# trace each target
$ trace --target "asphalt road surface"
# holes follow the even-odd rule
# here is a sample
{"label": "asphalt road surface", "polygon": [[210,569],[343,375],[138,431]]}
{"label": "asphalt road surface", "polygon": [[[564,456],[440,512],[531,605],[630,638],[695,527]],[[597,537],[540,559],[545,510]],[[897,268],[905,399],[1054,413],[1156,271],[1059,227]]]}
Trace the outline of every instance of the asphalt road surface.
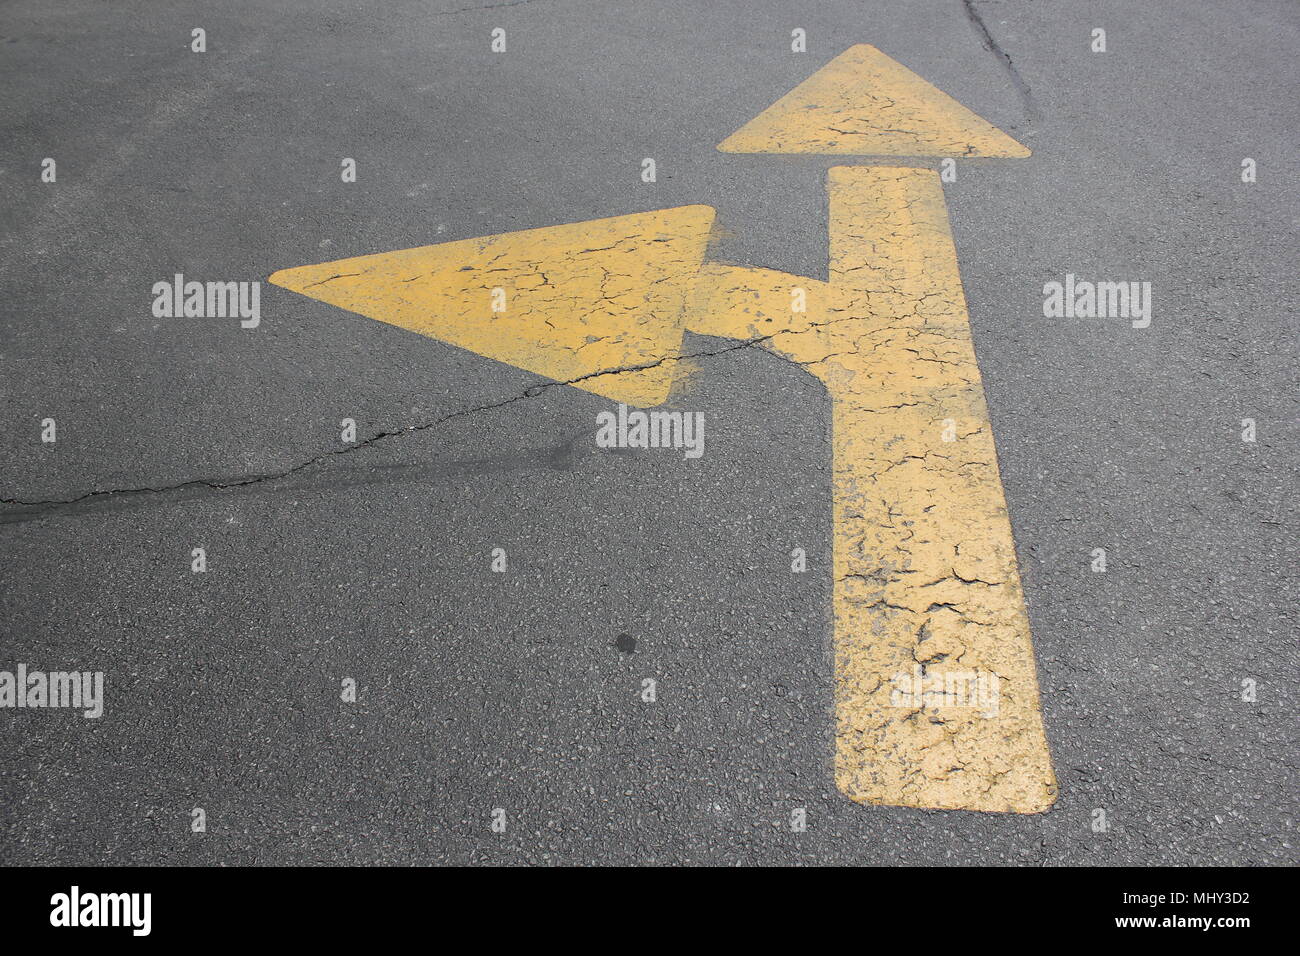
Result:
{"label": "asphalt road surface", "polygon": [[[0,863],[1296,864],[1297,499],[1297,72],[1300,8],[1287,0],[1212,4],[985,0],[606,2],[584,0],[170,4],[18,1],[0,5],[0,669],[102,671],[103,716],[50,709],[0,709]],[[852,803],[836,790],[831,546],[833,486],[830,397],[804,368],[763,350],[695,334],[667,407],[702,413],[708,425],[702,457],[596,447],[598,396],[265,283],[275,270],[378,252],[697,203],[718,210],[711,259],[827,278],[826,169],[870,158],[720,153],[716,145],[847,47],[872,44],[1033,150],[1028,159],[962,159],[945,193],[1028,606],[1046,734],[1060,794],[1046,813],[1007,814]],[[1070,275],[1152,283],[1152,323],[1043,316],[1043,285]],[[179,273],[196,280],[261,281],[260,320],[155,317],[152,286]],[[791,573],[792,549],[806,549],[808,572]],[[357,422],[357,442],[340,440],[341,419]]]}

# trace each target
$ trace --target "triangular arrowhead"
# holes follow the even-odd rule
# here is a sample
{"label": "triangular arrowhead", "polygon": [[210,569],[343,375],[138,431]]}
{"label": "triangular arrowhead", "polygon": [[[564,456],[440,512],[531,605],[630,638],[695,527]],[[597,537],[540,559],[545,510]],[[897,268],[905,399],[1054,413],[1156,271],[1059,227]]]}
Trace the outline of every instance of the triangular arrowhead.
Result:
{"label": "triangular arrowhead", "polygon": [[672,358],[680,352],[686,292],[703,261],[715,210],[695,205],[503,234],[371,255],[279,271],[269,278],[272,283],[339,307],[449,343],[526,370],[631,405],[649,407],[666,401],[674,373]]}
{"label": "triangular arrowhead", "polygon": [[801,153],[935,157],[1024,157],[1031,154],[1027,148],[873,46],[860,44],[844,52],[721,143],[718,150],[739,153]]}

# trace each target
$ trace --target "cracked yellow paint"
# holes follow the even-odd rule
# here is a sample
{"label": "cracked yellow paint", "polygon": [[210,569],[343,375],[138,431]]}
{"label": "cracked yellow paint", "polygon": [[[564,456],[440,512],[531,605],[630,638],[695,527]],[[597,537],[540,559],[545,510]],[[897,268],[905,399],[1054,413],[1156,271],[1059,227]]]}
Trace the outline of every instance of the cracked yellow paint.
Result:
{"label": "cracked yellow paint", "polygon": [[722,142],[717,149],[735,153],[808,153],[861,155],[965,157],[1025,157],[1031,154],[1027,148],[873,46],[862,44],[851,47]]}
{"label": "cracked yellow paint", "polygon": [[[825,383],[833,400],[836,782],[845,795],[860,802],[930,808],[1037,813],[1054,801],[1056,789],[1042,724],[1032,645],[1001,481],[940,180],[925,169],[836,167],[829,171],[830,264],[828,282],[754,268],[702,263],[714,210],[692,206],[430,246],[287,270],[270,277],[279,285],[629,404],[646,407],[664,402],[680,362],[683,329],[760,345],[801,364]],[[492,312],[493,289],[506,290],[505,310]]]}
{"label": "cracked yellow paint", "polygon": [[[917,807],[1031,813],[1050,807],[1057,792],[1041,718],[1033,650],[1008,516],[939,175],[925,169],[836,167],[830,170],[830,282],[741,267],[706,265],[690,301],[688,330],[748,340],[801,364],[825,383],[833,400],[836,780],[841,792],[860,802]],[[808,312],[790,314],[790,289],[804,288]]]}
{"label": "cracked yellow paint", "polygon": [[694,205],[388,252],[278,271],[268,281],[302,294],[628,404],[645,407],[665,402],[672,383],[674,357],[682,340],[683,305],[688,286],[703,260],[715,210],[707,206]]}

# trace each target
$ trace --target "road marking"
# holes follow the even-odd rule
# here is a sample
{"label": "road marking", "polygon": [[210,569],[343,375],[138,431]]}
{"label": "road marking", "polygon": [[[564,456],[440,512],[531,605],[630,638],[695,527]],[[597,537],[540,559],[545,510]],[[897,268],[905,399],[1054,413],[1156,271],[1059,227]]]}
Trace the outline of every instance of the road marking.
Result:
{"label": "road marking", "polygon": [[[830,281],[824,283],[763,269],[706,264],[693,292],[686,327],[694,332],[751,340],[800,364],[825,383],[833,399],[836,782],[843,793],[859,802],[932,808],[1033,813],[1050,807],[1057,793],[1041,717],[1033,650],[1001,480],[941,185],[935,171],[909,168],[837,167],[830,170]],[[806,288],[808,313],[790,316],[790,288]],[[996,714],[979,703],[995,687]]]}
{"label": "road marking", "polygon": [[[703,262],[713,209],[692,206],[429,246],[276,272],[270,282],[631,405],[652,406],[667,399],[685,331],[749,341],[801,364],[825,383],[833,399],[836,783],[854,801],[903,806],[1031,813],[1050,807],[1057,794],[1041,717],[1033,652],[1014,548],[942,187],[936,172],[917,168],[834,167],[829,174],[830,269],[828,282],[762,269]],[[987,137],[984,120],[942,105],[909,111],[908,149],[963,141],[975,149],[1009,148]],[[875,82],[896,81],[873,48],[855,47],[846,63],[873,65]],[[912,73],[899,87],[872,92],[896,103],[920,102]],[[492,312],[492,291],[506,288],[505,311]],[[791,310],[793,290],[800,290],[807,311]]]}
{"label": "road marking", "polygon": [[[1058,793],[1043,729],[1032,644],[1001,481],[940,179],[928,169],[838,167],[830,170],[830,283],[815,296],[824,308],[801,329],[766,339],[763,345],[799,362],[825,382],[834,401],[837,784],[853,800],[894,805],[1020,812],[1044,811]],[[872,46],[852,47],[719,145],[722,151],[917,156],[1025,157],[1028,149]],[[732,271],[722,277],[710,312],[726,320],[735,336],[754,300],[744,286],[765,289],[764,309],[778,308],[773,276]],[[996,714],[969,703],[996,697]]]}
{"label": "road marking", "polygon": [[[829,357],[814,368],[835,398],[835,580],[837,687],[837,784],[853,800],[910,806],[1032,812],[1048,808],[1057,793],[1041,718],[1033,651],[991,427],[969,329],[967,310],[939,176],[923,169],[836,168],[830,171],[831,283],[856,292],[849,313],[865,316],[861,327],[825,326]],[[932,675],[997,675],[997,715],[945,701],[902,711],[891,703],[898,673],[915,677],[918,669]],[[886,242],[864,243],[864,236],[889,236]]]}
{"label": "road marking", "polygon": [[[296,292],[628,404],[646,407],[664,403],[672,383],[675,362],[663,361],[680,347],[685,294],[703,259],[715,211],[708,206],[694,205],[382,253],[275,272],[268,281]],[[640,371],[601,374],[645,365]]]}
{"label": "road marking", "polygon": [[722,142],[717,149],[726,152],[755,153],[809,153],[855,155],[966,157],[1027,157],[1031,151],[873,46],[862,44],[851,47]]}

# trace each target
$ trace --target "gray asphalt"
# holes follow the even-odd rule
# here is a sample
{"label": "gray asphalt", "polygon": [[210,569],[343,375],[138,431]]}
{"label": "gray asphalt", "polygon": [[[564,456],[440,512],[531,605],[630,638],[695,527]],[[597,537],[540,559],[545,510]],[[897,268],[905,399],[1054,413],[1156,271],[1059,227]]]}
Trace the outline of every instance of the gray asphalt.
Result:
{"label": "gray asphalt", "polygon": [[[0,710],[0,863],[495,863],[1296,864],[1297,510],[1297,66],[1300,8],[1285,0],[1218,4],[960,0],[819,3],[536,0],[518,3],[116,4],[27,0],[0,6],[0,666],[104,671],[106,704],[99,721],[55,711]],[[770,353],[693,337],[697,368],[669,403],[707,417],[704,458],[594,448],[599,398],[267,285],[257,331],[220,319],[154,319],[150,287],[163,278],[260,280],[281,267],[695,202],[716,206],[724,231],[712,258],[825,278],[827,158],[724,155],[713,146],[844,48],[871,42],[1032,148],[1032,159],[963,162],[947,196],[1024,579],[1060,800],[1042,816],[855,806],[832,785],[829,402],[819,382]],[[1042,284],[1066,274],[1153,282],[1153,324],[1042,317]],[[337,441],[341,417],[359,422],[360,447]],[[810,573],[789,573],[790,548],[808,549]],[[358,159],[359,182],[339,182],[340,157]],[[791,28],[808,30],[809,52],[789,53]],[[338,700],[342,677],[360,682],[357,704]],[[509,573],[490,572],[491,548],[507,549]],[[189,52],[191,28],[207,30],[208,53]],[[207,548],[209,573],[189,572],[195,546]],[[507,54],[487,50],[495,26],[507,29]],[[808,808],[808,832],[789,832],[794,807]],[[1092,28],[1107,29],[1108,52],[1089,52]],[[57,183],[38,180],[44,156],[58,160]],[[58,420],[57,444],[39,442],[44,417]],[[190,833],[192,807],[206,809],[208,832]],[[658,183],[640,181],[644,156],[657,158]],[[1258,161],[1257,183],[1239,181],[1245,156]],[[639,700],[642,679],[658,681],[657,703]],[[488,828],[494,807],[508,810],[506,833]],[[1241,419],[1257,420],[1258,441],[1240,441]],[[1089,570],[1096,547],[1108,550],[1106,574]],[[1258,701],[1241,700],[1242,679],[1257,680]],[[1094,809],[1107,810],[1109,832],[1092,831]]]}

